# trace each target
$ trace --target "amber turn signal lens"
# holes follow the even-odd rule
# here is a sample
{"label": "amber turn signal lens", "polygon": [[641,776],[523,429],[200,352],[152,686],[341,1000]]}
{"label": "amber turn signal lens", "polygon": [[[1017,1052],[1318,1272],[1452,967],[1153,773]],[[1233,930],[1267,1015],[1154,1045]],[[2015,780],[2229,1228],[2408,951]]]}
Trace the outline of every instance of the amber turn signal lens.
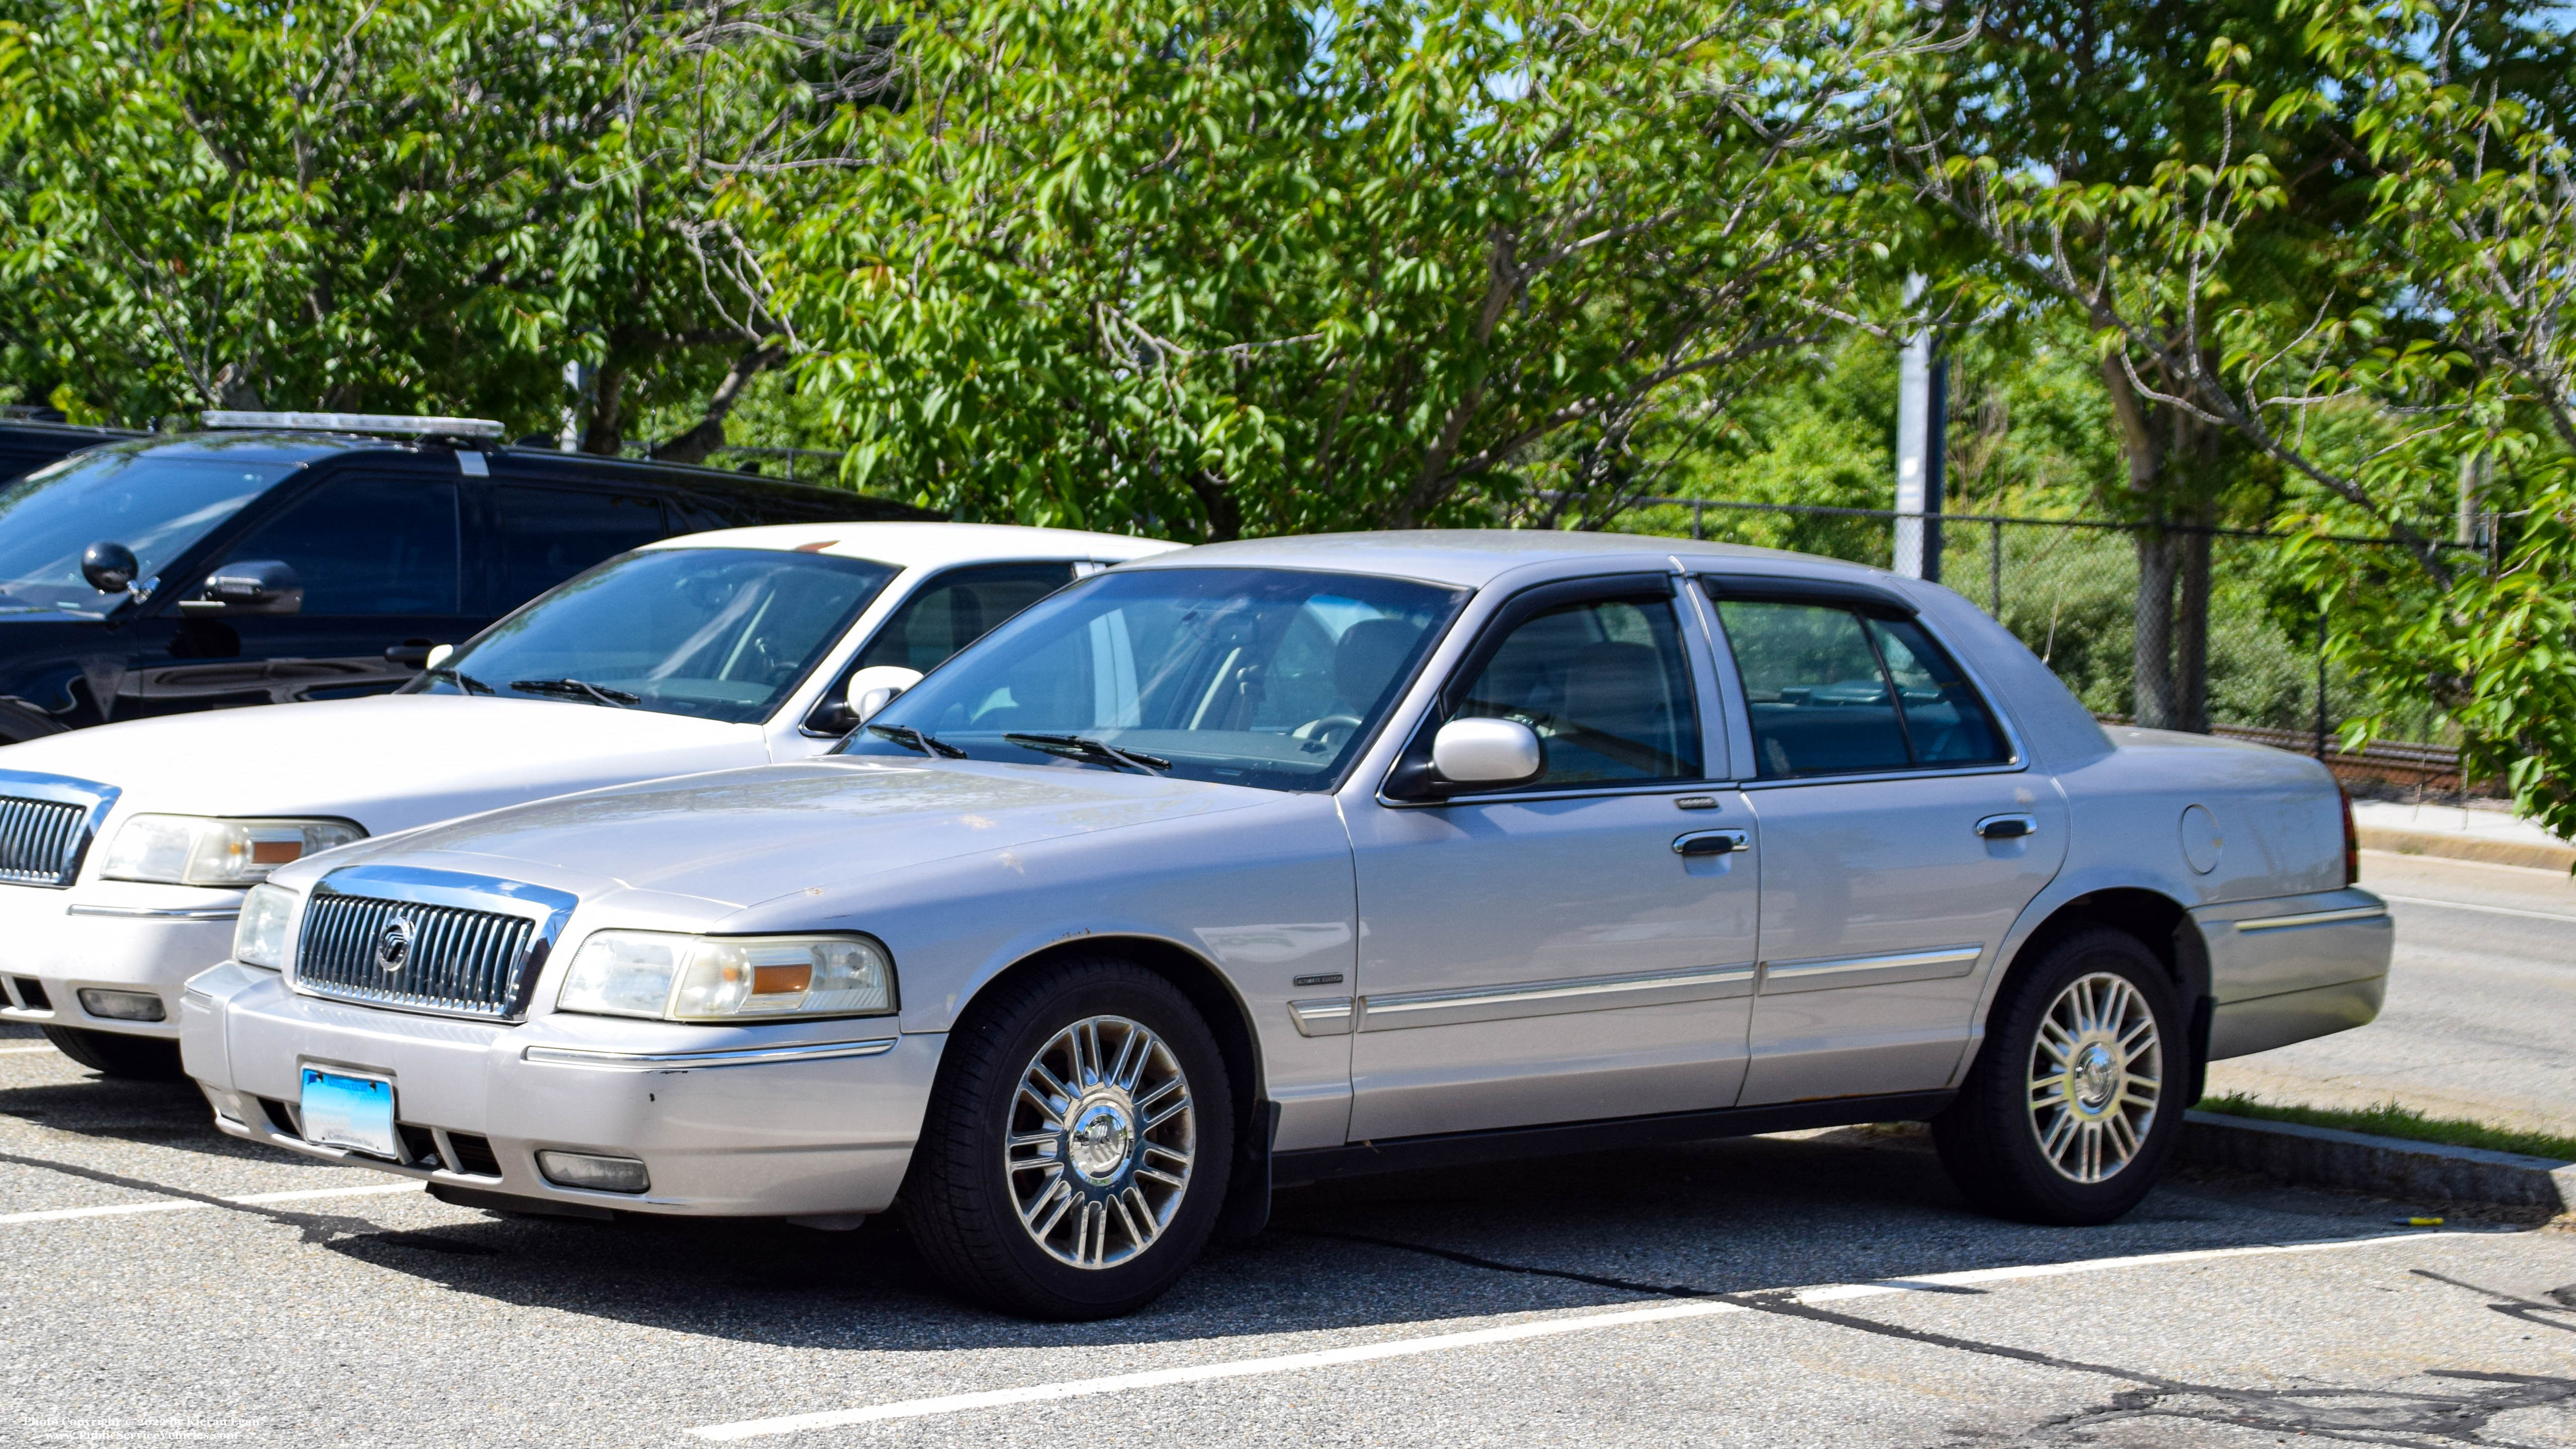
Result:
{"label": "amber turn signal lens", "polygon": [[811,986],[813,970],[810,964],[764,965],[754,967],[752,993],[754,996],[804,992]]}

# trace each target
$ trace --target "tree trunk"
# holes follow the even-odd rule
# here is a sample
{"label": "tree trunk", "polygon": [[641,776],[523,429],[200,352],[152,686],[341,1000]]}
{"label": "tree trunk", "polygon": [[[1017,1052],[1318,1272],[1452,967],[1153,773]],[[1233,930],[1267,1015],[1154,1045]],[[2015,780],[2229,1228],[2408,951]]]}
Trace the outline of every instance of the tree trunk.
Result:
{"label": "tree trunk", "polygon": [[2146,527],[2135,533],[2139,581],[2133,616],[2134,720],[2143,727],[2168,729],[2177,727],[2172,663],[2173,601],[2178,540],[2158,527]]}
{"label": "tree trunk", "polygon": [[699,420],[684,432],[648,450],[654,459],[689,464],[700,464],[726,441],[725,420],[750,380],[782,360],[786,352],[782,343],[755,344],[739,354],[708,402]]}
{"label": "tree trunk", "polygon": [[604,360],[594,375],[591,416],[580,443],[580,451],[593,455],[617,456],[623,447],[622,389],[625,367],[615,360]]}
{"label": "tree trunk", "polygon": [[2170,544],[2177,554],[2178,597],[2173,612],[2173,660],[2172,693],[2175,716],[2171,728],[2205,734],[2209,732],[2207,668],[2212,541],[2204,520],[2194,519],[2196,527],[2173,538]]}

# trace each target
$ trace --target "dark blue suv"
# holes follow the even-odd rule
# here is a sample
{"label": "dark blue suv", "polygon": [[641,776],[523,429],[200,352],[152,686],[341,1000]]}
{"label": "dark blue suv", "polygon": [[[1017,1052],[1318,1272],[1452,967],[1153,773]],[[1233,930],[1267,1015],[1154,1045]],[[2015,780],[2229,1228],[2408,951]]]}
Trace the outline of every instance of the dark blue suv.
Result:
{"label": "dark blue suv", "polygon": [[110,443],[60,460],[0,488],[0,744],[112,719],[388,691],[414,676],[434,644],[459,644],[527,599],[618,552],[676,534],[771,523],[938,517],[888,501],[703,468],[502,446],[467,436],[398,437],[256,427]]}

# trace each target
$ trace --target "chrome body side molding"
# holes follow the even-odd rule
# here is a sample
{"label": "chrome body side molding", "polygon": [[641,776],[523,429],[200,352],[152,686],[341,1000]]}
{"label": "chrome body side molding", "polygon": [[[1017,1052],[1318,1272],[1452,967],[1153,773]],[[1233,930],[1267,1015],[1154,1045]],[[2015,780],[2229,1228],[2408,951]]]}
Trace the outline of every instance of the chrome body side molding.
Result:
{"label": "chrome body side molding", "polygon": [[1922,951],[1870,956],[1763,963],[1760,990],[1765,995],[1962,977],[1969,974],[1985,953],[1982,945],[1962,945]]}

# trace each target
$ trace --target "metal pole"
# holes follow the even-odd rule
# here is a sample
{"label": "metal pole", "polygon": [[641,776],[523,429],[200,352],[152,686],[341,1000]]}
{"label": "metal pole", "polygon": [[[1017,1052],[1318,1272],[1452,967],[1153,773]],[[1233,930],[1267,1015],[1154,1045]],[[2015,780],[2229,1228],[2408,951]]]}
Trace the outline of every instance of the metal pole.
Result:
{"label": "metal pole", "polygon": [[[1937,574],[1937,560],[1926,570],[1925,506],[1932,429],[1933,341],[1928,328],[1909,335],[1900,354],[1900,390],[1898,411],[1892,569],[1899,575],[1922,578]],[[1924,289],[1924,278],[1910,275],[1905,284],[1905,300],[1910,306]]]}
{"label": "metal pole", "polygon": [[2327,757],[2328,713],[2327,691],[2328,675],[2326,649],[2328,618],[2326,602],[2321,598],[2318,625],[2315,724],[2315,756],[2322,764]]}
{"label": "metal pole", "polygon": [[1692,537],[1694,541],[1704,540],[1704,520],[1705,504],[1695,500],[1692,505]]}
{"label": "metal pole", "polygon": [[1990,523],[1989,569],[1990,573],[1990,614],[2000,621],[2003,605],[2003,573],[2004,555],[2002,522],[1998,519]]}
{"label": "metal pole", "polygon": [[1942,577],[1944,554],[1943,525],[1948,387],[1948,359],[1936,353],[1931,359],[1927,405],[1929,417],[1923,467],[1922,578],[1938,583]]}

